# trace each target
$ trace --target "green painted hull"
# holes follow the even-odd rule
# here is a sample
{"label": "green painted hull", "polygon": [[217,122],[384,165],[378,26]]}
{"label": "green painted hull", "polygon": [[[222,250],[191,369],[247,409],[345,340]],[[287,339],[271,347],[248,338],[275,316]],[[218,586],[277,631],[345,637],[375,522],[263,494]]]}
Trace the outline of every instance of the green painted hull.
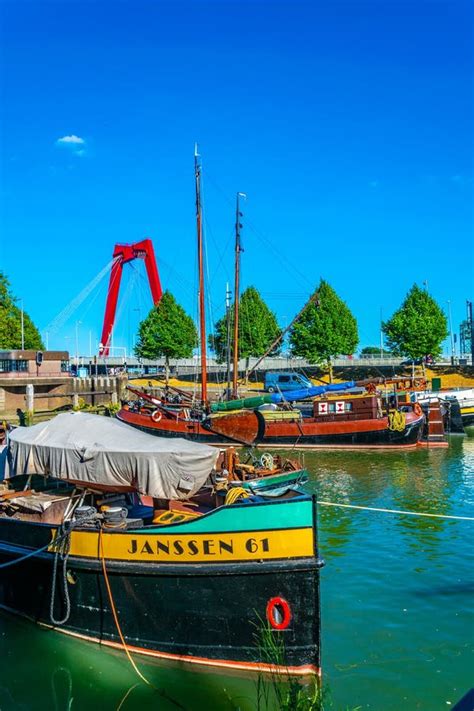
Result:
{"label": "green painted hull", "polygon": [[257,494],[266,492],[279,487],[291,486],[298,487],[303,484],[308,480],[308,474],[306,470],[302,469],[303,470],[282,472],[277,474],[243,482],[236,484]]}
{"label": "green painted hull", "polygon": [[[135,535],[145,535],[153,533],[201,533],[240,532],[271,529],[276,525],[279,529],[284,528],[301,528],[313,526],[313,505],[310,497],[297,501],[291,501],[290,506],[288,501],[274,502],[270,505],[240,505],[224,506],[193,520],[166,526],[149,527],[137,531]],[[277,517],[275,506],[279,506]]]}

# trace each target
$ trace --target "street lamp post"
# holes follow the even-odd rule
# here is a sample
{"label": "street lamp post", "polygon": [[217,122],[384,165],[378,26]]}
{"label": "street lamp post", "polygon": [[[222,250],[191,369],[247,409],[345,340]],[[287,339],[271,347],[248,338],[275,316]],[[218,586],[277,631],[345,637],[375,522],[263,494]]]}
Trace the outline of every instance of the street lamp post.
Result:
{"label": "street lamp post", "polygon": [[383,356],[383,325],[382,310],[382,306],[380,309],[380,357],[382,360]]}
{"label": "street lamp post", "polygon": [[[135,332],[132,337],[132,353],[134,352],[136,343],[136,332]],[[139,307],[133,309],[133,312],[137,312],[138,314],[138,327],[140,324],[140,320],[141,310]]]}
{"label": "street lamp post", "polygon": [[455,351],[453,331],[452,322],[451,304],[450,300],[447,300],[448,308],[449,327],[450,333],[451,355],[451,364],[454,365],[455,361]]}
{"label": "street lamp post", "polygon": [[21,299],[21,350],[24,350],[25,345],[24,342],[24,306],[23,299]]}
{"label": "street lamp post", "polygon": [[83,322],[79,321],[75,321],[75,351],[76,369],[77,371],[79,364],[79,358],[78,337],[78,326]]}

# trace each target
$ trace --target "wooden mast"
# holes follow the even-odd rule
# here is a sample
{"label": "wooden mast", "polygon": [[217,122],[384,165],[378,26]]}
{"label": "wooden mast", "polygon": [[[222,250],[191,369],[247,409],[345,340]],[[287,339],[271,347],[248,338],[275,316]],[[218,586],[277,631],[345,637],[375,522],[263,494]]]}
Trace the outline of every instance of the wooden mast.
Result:
{"label": "wooden mast", "polygon": [[240,222],[241,215],[239,202],[240,196],[246,196],[242,193],[237,193],[236,202],[235,242],[235,275],[234,298],[234,332],[233,355],[233,395],[236,399],[238,395],[237,389],[238,369],[238,343],[239,321],[239,292],[240,270],[240,254],[243,250],[241,246],[240,237],[240,230],[242,226]]}
{"label": "wooden mast", "polygon": [[198,257],[199,291],[199,314],[200,336],[201,370],[201,398],[203,404],[207,401],[207,372],[206,349],[205,299],[204,288],[204,271],[202,221],[201,188],[201,163],[197,144],[195,144],[194,163],[195,161],[195,181],[196,203],[196,215],[197,235]]}

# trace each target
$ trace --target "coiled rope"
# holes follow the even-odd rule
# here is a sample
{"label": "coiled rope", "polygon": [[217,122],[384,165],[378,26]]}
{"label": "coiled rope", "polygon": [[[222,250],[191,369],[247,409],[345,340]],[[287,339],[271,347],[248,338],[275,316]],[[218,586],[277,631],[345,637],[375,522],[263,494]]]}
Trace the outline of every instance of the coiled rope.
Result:
{"label": "coiled rope", "polygon": [[[54,558],[50,602],[50,620],[52,624],[57,626],[65,624],[68,620],[70,616],[71,608],[67,577],[67,565],[70,549],[70,535],[73,527],[72,522],[63,522],[58,530],[61,531],[61,542],[56,547]],[[56,587],[57,571],[59,559],[62,561],[62,583],[65,605],[65,613],[63,619],[55,619],[54,612],[56,593]]]}
{"label": "coiled rope", "polygon": [[247,490],[242,487],[232,487],[226,495],[225,500],[225,505],[231,505],[241,498],[247,498],[251,495]]}
{"label": "coiled rope", "polygon": [[406,425],[406,416],[404,412],[397,410],[393,410],[395,411],[390,412],[388,416],[388,428],[393,431],[400,431],[400,432],[404,430]]}
{"label": "coiled rope", "polygon": [[[96,519],[97,512],[94,507],[82,507],[82,512],[73,520],[63,521],[57,531],[59,535],[60,541],[55,547],[50,603],[50,620],[52,624],[56,626],[65,624],[69,619],[71,611],[71,607],[67,575],[67,566],[70,550],[71,532],[76,528],[83,525],[89,521]],[[60,559],[62,562],[62,585],[66,611],[63,618],[58,620],[54,615],[56,591],[57,570]],[[54,541],[56,544],[57,536]]]}

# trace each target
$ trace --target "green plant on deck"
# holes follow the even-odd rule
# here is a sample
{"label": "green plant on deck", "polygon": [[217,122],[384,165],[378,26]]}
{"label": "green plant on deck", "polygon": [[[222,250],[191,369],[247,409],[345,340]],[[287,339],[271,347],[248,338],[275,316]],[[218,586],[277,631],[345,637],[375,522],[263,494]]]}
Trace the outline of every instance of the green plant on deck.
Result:
{"label": "green plant on deck", "polygon": [[85,402],[84,398],[79,398],[78,400],[78,404],[77,406],[73,406],[72,410],[76,412],[79,411],[83,411],[90,410],[92,406]]}
{"label": "green plant on deck", "polygon": [[26,427],[32,426],[34,423],[35,416],[33,411],[28,410],[24,412],[24,422]]}
{"label": "green plant on deck", "polygon": [[116,413],[120,410],[120,406],[121,407],[119,403],[114,403],[110,402],[105,404],[104,408],[104,415],[108,417],[114,417]]}

